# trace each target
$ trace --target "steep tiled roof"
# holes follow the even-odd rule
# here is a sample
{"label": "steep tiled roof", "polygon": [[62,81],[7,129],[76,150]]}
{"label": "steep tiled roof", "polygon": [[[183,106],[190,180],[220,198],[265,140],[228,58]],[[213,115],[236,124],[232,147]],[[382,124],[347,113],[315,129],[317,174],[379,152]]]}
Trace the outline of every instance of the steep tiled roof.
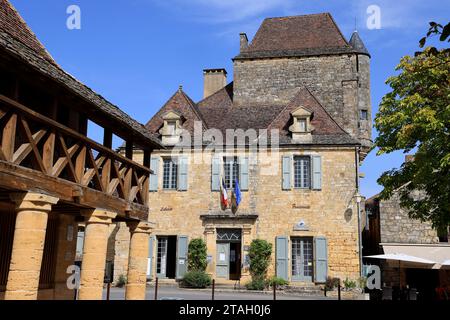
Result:
{"label": "steep tiled roof", "polygon": [[307,15],[265,19],[256,34],[254,38],[247,48],[243,50],[235,59],[274,57],[295,56],[303,56],[329,54],[338,54],[354,52],[354,49],[347,42],[329,13]]}
{"label": "steep tiled roof", "polygon": [[139,141],[156,146],[161,146],[160,141],[152,134],[148,132],[143,125],[137,122],[124,112],[88,87],[67,73],[58,66],[51,57],[17,12],[7,0],[0,0],[0,53],[5,54],[19,60],[44,76],[64,87],[88,102],[95,107],[107,117],[119,122],[125,128],[129,129],[131,134],[135,136]]}
{"label": "steep tiled roof", "polygon": [[[162,116],[170,111],[174,111],[181,115],[184,121],[182,127],[192,134],[194,121],[202,121],[205,128],[220,130],[225,138],[227,129],[256,129],[280,130],[280,144],[285,145],[292,144],[291,134],[288,129],[292,122],[291,113],[301,106],[307,109],[313,114],[311,121],[313,127],[311,144],[318,145],[357,145],[358,143],[338,125],[306,87],[300,88],[294,99],[287,105],[233,105],[233,82],[214,94],[193,105],[188,96],[181,89],[171,97],[168,101],[146,125],[150,132],[156,135],[163,124]],[[202,115],[199,117],[194,110],[198,111]]]}
{"label": "steep tiled roof", "polygon": [[53,59],[32,31],[18,13],[12,5],[6,0],[0,0],[0,32],[6,33],[15,39],[28,47],[45,59],[50,62],[55,63]]}
{"label": "steep tiled roof", "polygon": [[164,104],[164,105],[151,120],[147,122],[146,127],[152,134],[157,134],[163,125],[163,116],[169,112],[172,111],[178,114],[182,117],[183,123],[183,129],[188,130],[192,135],[194,131],[194,121],[201,121],[204,128],[206,125],[205,121],[203,118],[194,102],[185,94],[181,88]]}

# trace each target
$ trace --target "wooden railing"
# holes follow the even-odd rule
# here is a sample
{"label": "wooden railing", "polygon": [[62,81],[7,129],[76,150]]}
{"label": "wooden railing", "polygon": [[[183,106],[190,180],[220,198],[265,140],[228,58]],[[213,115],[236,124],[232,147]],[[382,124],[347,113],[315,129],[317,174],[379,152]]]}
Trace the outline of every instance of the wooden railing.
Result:
{"label": "wooden railing", "polygon": [[10,163],[40,171],[50,176],[64,179],[127,201],[147,206],[149,169],[127,158],[73,130],[0,94],[0,159]]}

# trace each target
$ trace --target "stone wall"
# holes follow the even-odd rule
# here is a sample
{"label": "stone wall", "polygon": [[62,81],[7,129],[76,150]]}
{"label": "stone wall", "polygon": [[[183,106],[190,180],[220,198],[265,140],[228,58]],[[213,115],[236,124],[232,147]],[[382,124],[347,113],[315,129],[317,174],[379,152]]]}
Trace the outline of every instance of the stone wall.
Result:
{"label": "stone wall", "polygon": [[113,283],[117,283],[118,279],[122,275],[126,277],[128,270],[129,253],[130,239],[130,232],[128,227],[125,222],[118,222],[110,225],[109,228],[109,232],[107,252],[107,256],[106,261],[114,263],[114,274]]}
{"label": "stone wall", "polygon": [[[249,191],[242,192],[242,202],[237,213],[238,216],[255,214],[259,217],[255,220],[222,219],[202,220],[200,216],[207,214],[232,214],[228,211],[221,211],[219,201],[219,192],[211,192],[211,154],[205,153],[205,161],[198,164],[189,163],[188,178],[188,191],[162,190],[162,161],[160,161],[159,176],[159,191],[150,193],[149,205],[150,209],[149,220],[155,223],[154,235],[186,235],[190,238],[203,237],[207,240],[208,252],[215,260],[215,228],[228,227],[239,227],[245,230],[243,242],[248,244],[255,238],[265,239],[275,246],[275,237],[280,236],[294,237],[299,236],[326,236],[328,243],[328,275],[335,277],[357,279],[359,274],[357,219],[356,206],[354,201],[355,187],[355,151],[351,148],[346,149],[324,148],[300,149],[285,149],[279,154],[273,156],[271,164],[276,166],[265,165],[261,159],[255,164],[249,166]],[[281,154],[320,154],[322,158],[322,191],[293,189],[288,191],[282,191],[281,168]],[[308,231],[295,231],[293,226],[302,219],[308,227]],[[273,254],[270,269],[270,275],[275,273],[275,254]],[[161,155],[169,155],[168,151],[154,152],[152,156]],[[214,267],[209,266],[209,270],[214,274]]]}
{"label": "stone wall", "polygon": [[381,243],[410,243],[421,244],[438,243],[439,239],[437,236],[437,232],[433,229],[430,223],[410,218],[407,211],[400,207],[400,200],[398,194],[394,194],[389,200],[380,200],[380,221]]}
{"label": "stone wall", "polygon": [[[292,99],[300,86],[307,86],[314,95],[333,117],[344,129],[355,137],[361,139],[364,145],[368,145],[371,139],[371,122],[370,79],[370,58],[364,55],[334,55],[326,56],[246,60],[235,60],[234,65],[234,102],[239,105],[274,104],[286,104]],[[363,121],[359,124],[359,109],[364,109],[368,111],[369,121]]]}

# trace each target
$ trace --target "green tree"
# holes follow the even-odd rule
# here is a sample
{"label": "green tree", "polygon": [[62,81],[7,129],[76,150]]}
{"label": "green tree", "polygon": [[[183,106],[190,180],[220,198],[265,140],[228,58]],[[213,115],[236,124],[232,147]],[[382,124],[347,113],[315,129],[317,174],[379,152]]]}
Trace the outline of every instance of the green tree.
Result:
{"label": "green tree", "polygon": [[[384,188],[381,194],[381,198],[390,198],[395,191],[399,192],[401,206],[409,210],[411,217],[431,222],[435,228],[446,228],[450,223],[450,52],[448,48],[438,49],[434,47],[428,47],[420,52],[416,52],[415,57],[407,56],[403,57],[396,69],[400,73],[388,79],[386,83],[391,87],[392,91],[383,97],[375,122],[379,135],[375,140],[375,147],[379,148],[378,155],[395,151],[402,150],[405,154],[415,150],[414,160],[406,162],[399,168],[384,172],[378,181]],[[420,40],[421,48],[425,45],[427,38],[436,35],[440,35],[440,40],[446,42],[449,36],[449,23],[445,27],[432,22],[426,38]],[[417,190],[421,191],[418,195]]]}
{"label": "green tree", "polygon": [[249,270],[253,281],[258,281],[265,280],[267,273],[268,267],[270,263],[270,259],[272,251],[272,244],[267,242],[268,241],[260,239],[256,239],[251,242],[249,251],[250,265]]}
{"label": "green tree", "polygon": [[200,238],[196,238],[191,240],[188,247],[188,271],[198,271],[205,272],[207,265],[207,249],[206,244],[204,240]]}

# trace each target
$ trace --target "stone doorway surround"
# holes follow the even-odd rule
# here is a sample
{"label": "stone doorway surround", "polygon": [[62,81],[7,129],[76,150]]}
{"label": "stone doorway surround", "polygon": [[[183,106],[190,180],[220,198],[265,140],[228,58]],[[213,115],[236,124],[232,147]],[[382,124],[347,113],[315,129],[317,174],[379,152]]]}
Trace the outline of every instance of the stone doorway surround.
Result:
{"label": "stone doorway surround", "polygon": [[250,279],[248,260],[248,253],[251,242],[255,237],[256,232],[255,223],[258,218],[258,214],[238,214],[238,215],[223,213],[218,213],[216,214],[205,214],[200,216],[203,222],[204,228],[204,234],[207,247],[207,253],[209,259],[206,272],[210,274],[214,280],[216,277],[216,264],[217,254],[216,250],[217,246],[217,229],[242,229],[242,237],[241,241],[242,245],[242,261],[241,278],[237,281],[246,282]]}

